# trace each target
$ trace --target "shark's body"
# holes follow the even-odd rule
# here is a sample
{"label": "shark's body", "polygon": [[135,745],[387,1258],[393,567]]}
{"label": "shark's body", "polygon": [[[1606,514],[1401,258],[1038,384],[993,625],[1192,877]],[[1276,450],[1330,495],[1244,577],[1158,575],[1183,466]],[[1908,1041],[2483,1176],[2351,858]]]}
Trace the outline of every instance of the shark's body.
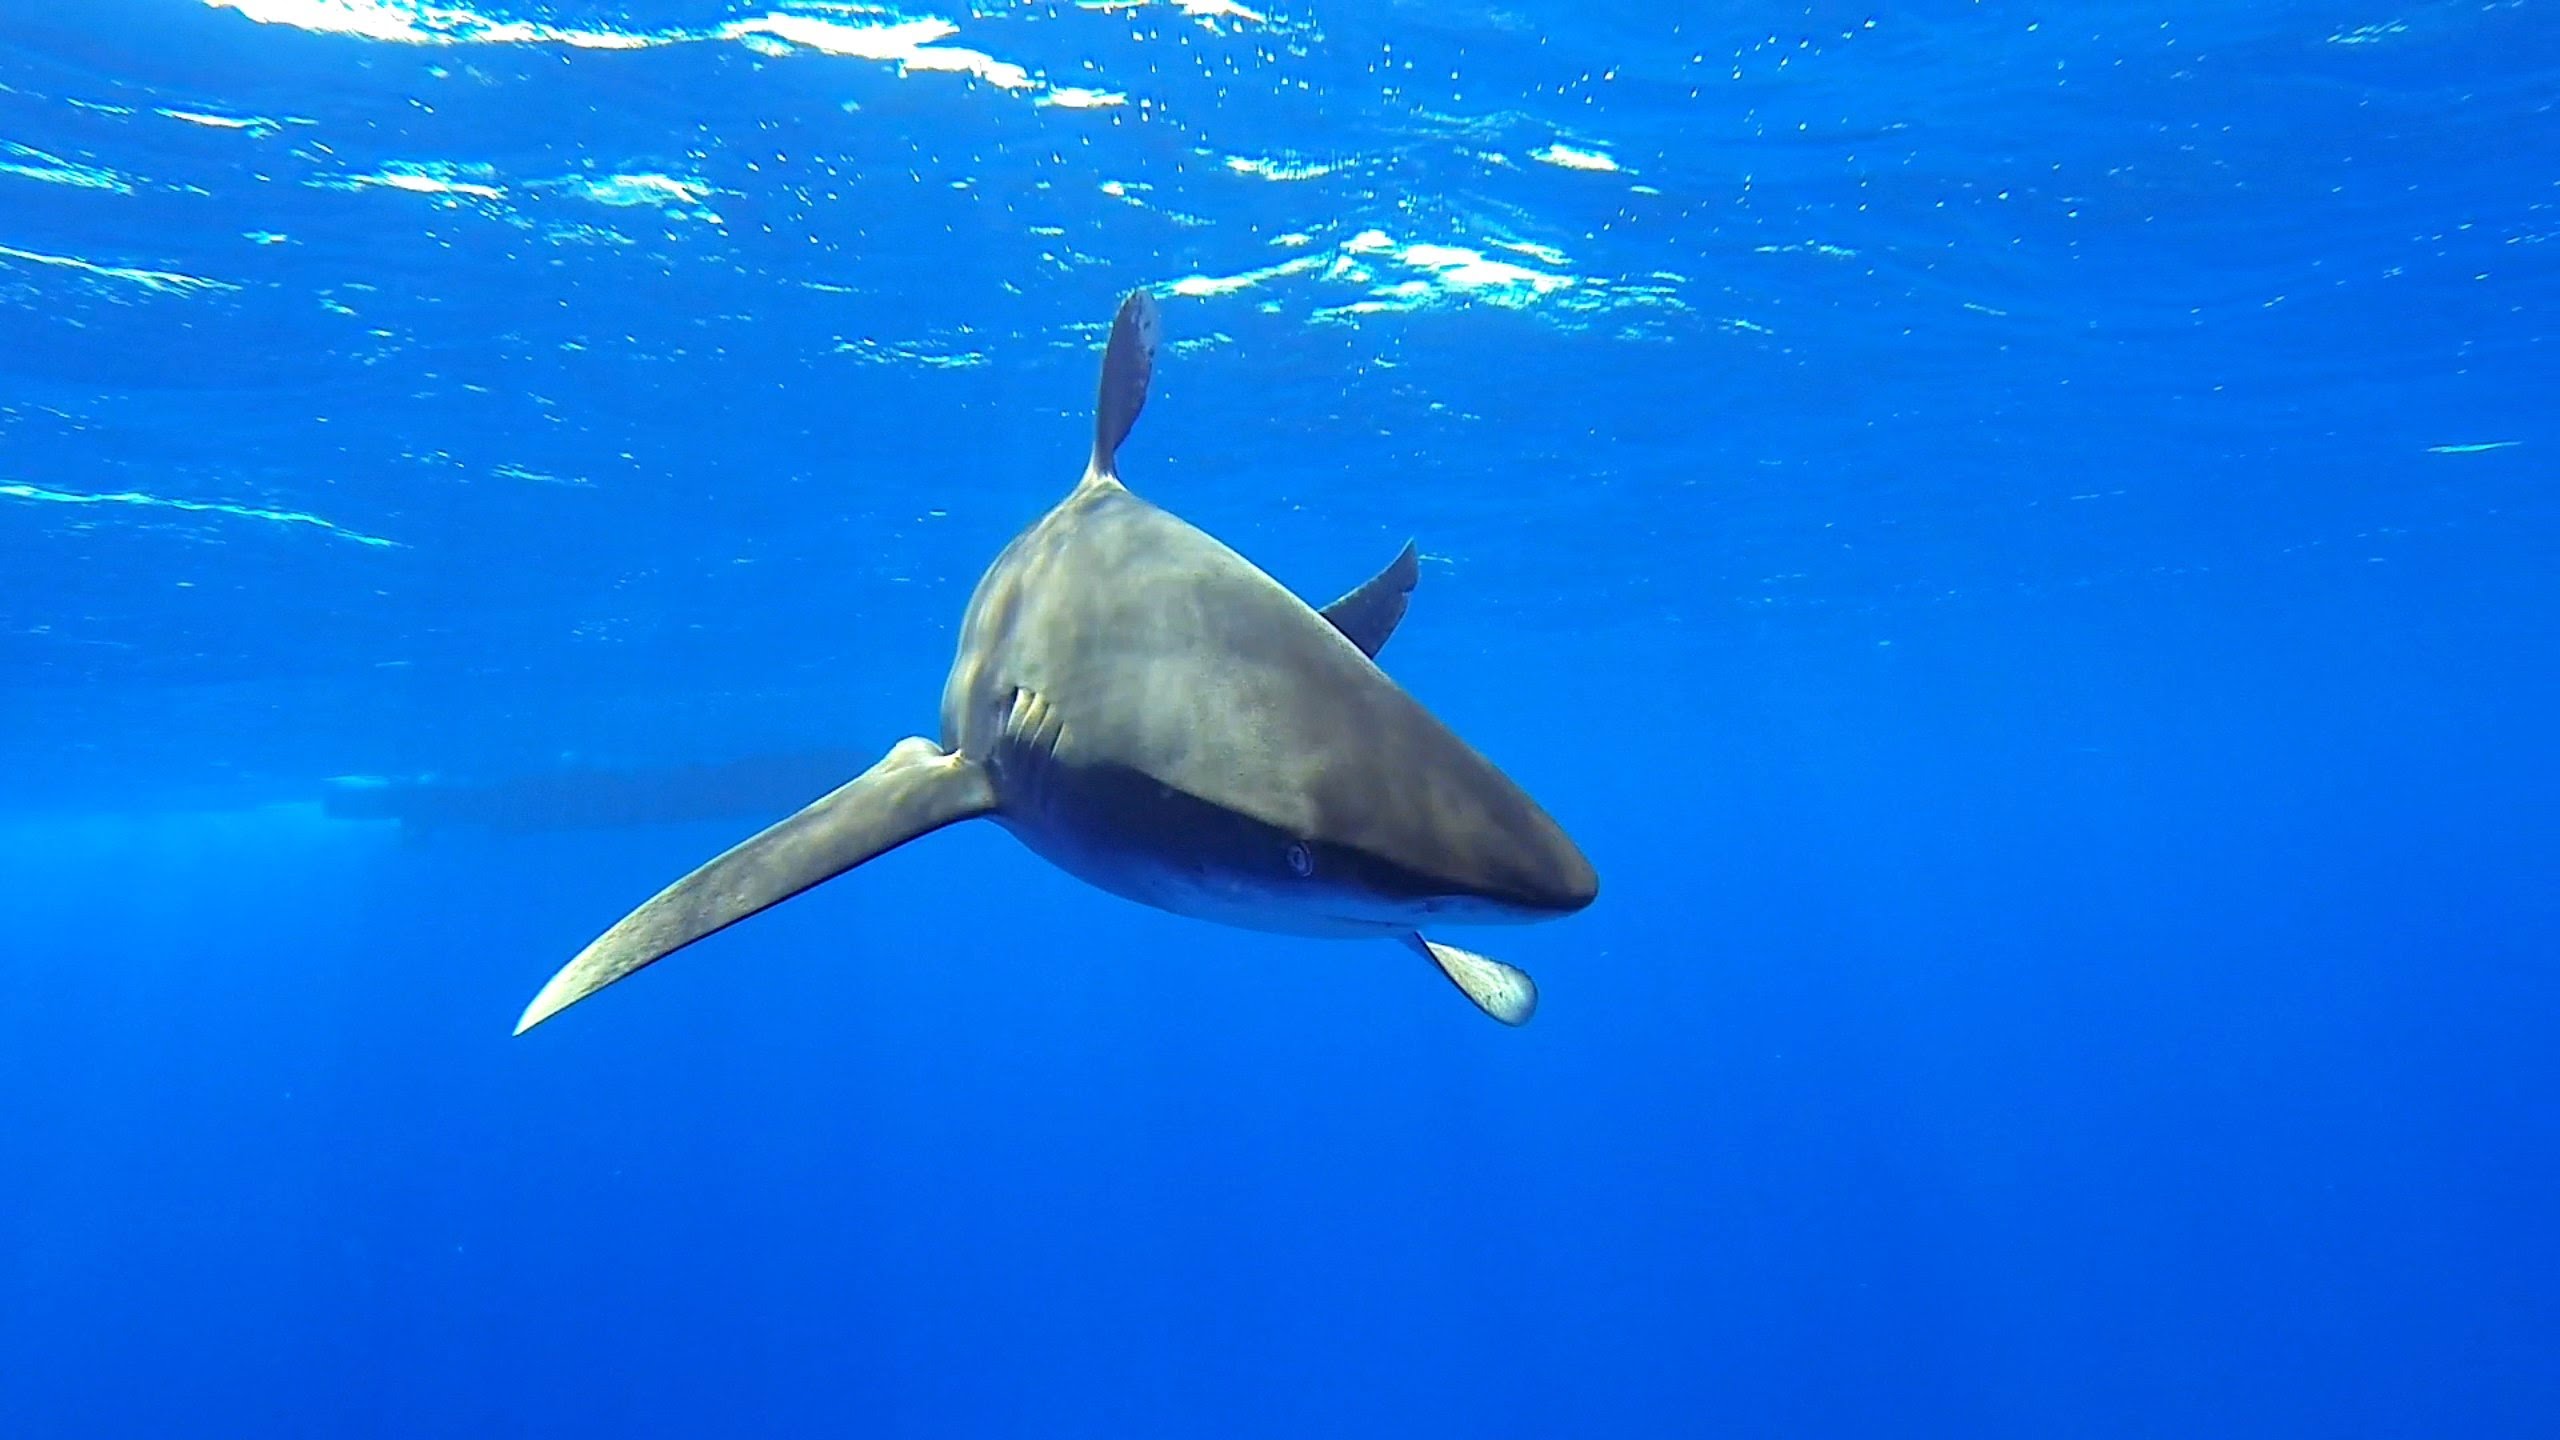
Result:
{"label": "shark's body", "polygon": [[1116,453],[1144,402],[1158,326],[1151,301],[1133,294],[1116,319],[1105,361],[1092,462],[1074,492],[1004,550],[972,595],[941,706],[941,743],[909,738],[862,776],[685,877],[612,928],[553,978],[524,1013],[520,1031],[656,959],[928,831],[970,816],[993,817],[1045,858],[1098,887],[1169,911],[1238,926],[1314,936],[1393,938],[1429,956],[1488,1014],[1517,1025],[1535,1008],[1535,989],[1519,970],[1422,937],[1424,923],[1524,922],[1575,912],[1596,896],[1594,870],[1551,817],[1382,673],[1372,659],[1401,617],[1416,574],[1411,546],[1378,576],[1320,613],[1212,537],[1129,492],[1116,477]]}

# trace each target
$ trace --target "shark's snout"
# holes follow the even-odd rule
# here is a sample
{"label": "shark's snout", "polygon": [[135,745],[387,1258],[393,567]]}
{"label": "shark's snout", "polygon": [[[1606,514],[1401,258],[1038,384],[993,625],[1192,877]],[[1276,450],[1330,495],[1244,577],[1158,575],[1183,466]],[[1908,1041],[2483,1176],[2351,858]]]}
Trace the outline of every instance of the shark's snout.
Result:
{"label": "shark's snout", "polygon": [[1402,888],[1425,914],[1463,923],[1533,923],[1573,914],[1593,904],[1599,887],[1595,868],[1570,838],[1547,816],[1524,803],[1500,819],[1441,833],[1426,862],[1408,869],[1389,861],[1372,873],[1378,889],[1389,895]]}
{"label": "shark's snout", "polygon": [[1540,920],[1573,914],[1594,902],[1599,888],[1596,870],[1576,845],[1558,829],[1548,825],[1543,833],[1523,837],[1511,862],[1501,868],[1503,878],[1482,897],[1526,920]]}
{"label": "shark's snout", "polygon": [[1570,840],[1561,840],[1560,852],[1556,857],[1546,885],[1541,888],[1540,905],[1557,916],[1575,913],[1589,906],[1597,897],[1599,882],[1595,867]]}

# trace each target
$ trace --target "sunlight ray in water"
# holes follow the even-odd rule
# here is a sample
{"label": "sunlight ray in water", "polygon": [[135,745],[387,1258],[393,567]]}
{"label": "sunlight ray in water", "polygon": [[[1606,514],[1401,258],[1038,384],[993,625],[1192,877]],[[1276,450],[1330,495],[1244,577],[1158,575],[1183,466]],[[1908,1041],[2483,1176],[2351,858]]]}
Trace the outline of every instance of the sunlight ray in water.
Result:
{"label": "sunlight ray in water", "polygon": [[288,525],[312,527],[362,545],[388,548],[398,546],[396,541],[346,528],[324,518],[301,511],[271,509],[233,504],[163,497],[140,492],[89,493],[59,490],[13,482],[0,484],[0,497],[43,503],[86,506],[99,505],[122,506],[219,515]]}
{"label": "sunlight ray in water", "polygon": [[0,141],[0,165],[0,172],[36,181],[121,194],[133,194],[133,185],[124,177],[109,169],[75,162],[13,141]]}
{"label": "sunlight ray in water", "polygon": [[1129,97],[1124,93],[1081,87],[1052,87],[1043,93],[1036,102],[1042,106],[1071,109],[1099,109],[1120,107],[1129,103]]}
{"label": "sunlight ray in water", "polygon": [[86,277],[120,282],[157,293],[181,295],[214,291],[234,291],[241,287],[225,281],[173,272],[102,264],[77,257],[49,254],[0,244],[0,260],[9,260],[72,272]]}
{"label": "sunlight ray in water", "polygon": [[953,22],[932,17],[877,24],[854,24],[807,15],[776,12],[759,18],[728,22],[713,33],[723,39],[748,40],[764,37],[827,54],[895,63],[911,71],[966,73],[1004,90],[1022,90],[1034,88],[1028,69],[977,50],[937,43],[960,31]]}
{"label": "sunlight ray in water", "polygon": [[404,162],[388,165],[376,172],[314,179],[308,182],[317,188],[350,190],[387,189],[414,194],[494,202],[505,197],[505,187],[491,182],[492,167],[441,162],[411,163]]}
{"label": "sunlight ray in water", "polygon": [[1322,178],[1340,168],[1336,163],[1327,161],[1287,160],[1237,155],[1231,155],[1225,158],[1225,166],[1235,173],[1278,182],[1293,182]]}
{"label": "sunlight ray in water", "polygon": [[[1042,104],[1061,109],[1108,109],[1127,102],[1125,94],[1081,86],[1049,87],[1024,66],[966,46],[945,44],[962,27],[944,17],[889,14],[858,19],[786,9],[728,20],[706,29],[625,30],[577,27],[484,14],[467,8],[399,0],[202,0],[213,8],[235,11],[252,21],[379,42],[425,46],[564,46],[589,49],[635,51],[670,45],[725,41],[777,57],[799,51],[892,64],[903,73],[966,75],[999,90],[1030,93]],[[1205,18],[1260,18],[1231,7],[1191,11]]]}
{"label": "sunlight ray in water", "polygon": [[638,49],[673,37],[559,26],[543,22],[493,18],[462,8],[408,0],[202,0],[212,8],[236,11],[252,21],[386,42],[427,45],[555,43],[594,49]]}
{"label": "sunlight ray in water", "polygon": [[1313,249],[1314,237],[1293,231],[1271,242],[1302,252],[1288,259],[1228,274],[1193,273],[1163,284],[1162,293],[1196,300],[1236,296],[1295,279],[1326,289],[1356,291],[1357,298],[1314,306],[1304,313],[1309,322],[1344,322],[1373,316],[1410,315],[1466,303],[1540,312],[1562,329],[1585,329],[1605,314],[1621,311],[1669,314],[1688,309],[1679,297],[1677,277],[1650,276],[1640,280],[1614,281],[1576,275],[1561,249],[1535,242],[1496,238],[1486,245],[1538,261],[1545,269],[1501,259],[1474,245],[1399,240],[1382,229],[1363,229],[1325,249]]}
{"label": "sunlight ray in water", "polygon": [[1619,172],[1623,168],[1613,156],[1601,150],[1578,148],[1557,142],[1531,152],[1531,158],[1558,168],[1602,173]]}

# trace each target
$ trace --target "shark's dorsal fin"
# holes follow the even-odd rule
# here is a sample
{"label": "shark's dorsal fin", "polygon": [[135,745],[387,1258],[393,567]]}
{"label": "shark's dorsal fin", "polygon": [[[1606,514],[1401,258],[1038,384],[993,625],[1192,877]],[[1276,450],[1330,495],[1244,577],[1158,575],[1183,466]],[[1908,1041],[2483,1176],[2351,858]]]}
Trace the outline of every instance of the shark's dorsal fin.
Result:
{"label": "shark's dorsal fin", "polygon": [[1112,323],[1104,359],[1097,402],[1095,443],[1087,474],[1087,480],[1116,479],[1116,451],[1129,434],[1146,400],[1162,323],[1154,300],[1144,290],[1128,294]]}
{"label": "shark's dorsal fin", "polygon": [[1410,595],[1418,581],[1418,551],[1409,540],[1395,559],[1379,573],[1322,609],[1320,613],[1369,657],[1375,658],[1407,611]]}

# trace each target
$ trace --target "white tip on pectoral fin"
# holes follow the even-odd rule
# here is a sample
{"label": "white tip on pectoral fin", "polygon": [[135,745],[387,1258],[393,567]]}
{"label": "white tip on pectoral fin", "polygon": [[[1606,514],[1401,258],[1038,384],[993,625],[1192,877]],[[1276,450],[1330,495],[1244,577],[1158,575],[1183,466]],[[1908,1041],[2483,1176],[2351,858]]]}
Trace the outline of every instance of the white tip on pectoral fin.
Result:
{"label": "white tip on pectoral fin", "polygon": [[1409,946],[1426,956],[1484,1013],[1509,1026],[1524,1025],[1535,1012],[1538,996],[1534,982],[1526,972],[1502,962],[1463,949],[1431,941],[1415,932],[1406,937]]}

